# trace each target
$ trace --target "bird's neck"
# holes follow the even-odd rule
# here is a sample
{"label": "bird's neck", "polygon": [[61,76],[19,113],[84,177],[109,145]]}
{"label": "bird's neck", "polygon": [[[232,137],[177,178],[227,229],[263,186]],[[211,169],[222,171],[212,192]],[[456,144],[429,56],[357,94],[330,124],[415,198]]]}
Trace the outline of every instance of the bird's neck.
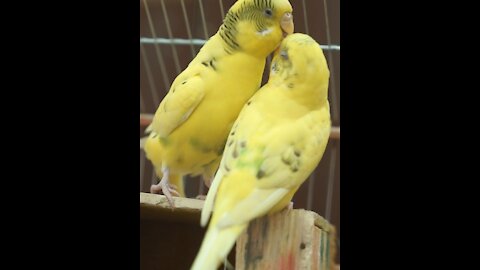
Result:
{"label": "bird's neck", "polygon": [[275,80],[269,83],[274,84],[276,89],[282,93],[285,97],[304,107],[308,108],[310,110],[314,110],[326,105],[328,102],[328,83],[323,83],[319,82],[315,84],[311,82],[301,82],[293,80]]}

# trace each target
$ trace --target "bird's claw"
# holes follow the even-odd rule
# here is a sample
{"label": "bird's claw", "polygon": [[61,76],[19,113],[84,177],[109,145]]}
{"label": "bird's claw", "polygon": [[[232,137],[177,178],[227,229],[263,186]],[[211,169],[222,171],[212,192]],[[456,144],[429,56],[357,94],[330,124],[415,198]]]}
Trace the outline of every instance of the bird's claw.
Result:
{"label": "bird's claw", "polygon": [[150,189],[151,193],[156,194],[160,194],[160,191],[164,194],[167,199],[169,204],[172,209],[176,206],[174,206],[173,196],[177,197],[181,196],[177,190],[177,186],[169,183],[163,179],[156,185],[152,185]]}

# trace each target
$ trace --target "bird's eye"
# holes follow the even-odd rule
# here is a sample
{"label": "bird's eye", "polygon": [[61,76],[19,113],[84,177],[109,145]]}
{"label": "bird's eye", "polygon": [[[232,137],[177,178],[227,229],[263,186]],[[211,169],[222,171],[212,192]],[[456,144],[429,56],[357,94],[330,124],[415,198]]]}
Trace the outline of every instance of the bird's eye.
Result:
{"label": "bird's eye", "polygon": [[264,10],[264,14],[269,17],[271,17],[273,13],[271,9],[269,8],[268,8]]}

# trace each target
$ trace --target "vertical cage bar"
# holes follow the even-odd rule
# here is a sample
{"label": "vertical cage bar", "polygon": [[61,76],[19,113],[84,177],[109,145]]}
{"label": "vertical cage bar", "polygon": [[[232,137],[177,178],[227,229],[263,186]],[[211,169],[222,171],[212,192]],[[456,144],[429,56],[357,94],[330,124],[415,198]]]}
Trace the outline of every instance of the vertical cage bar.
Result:
{"label": "vertical cage bar", "polygon": [[190,41],[190,50],[192,55],[192,59],[195,57],[196,53],[195,54],[195,49],[193,43],[193,37],[191,31],[190,24],[186,10],[185,3],[184,5],[184,0],[181,0],[181,2],[182,10],[186,26],[187,34],[188,37]]}
{"label": "vertical cage bar", "polygon": [[[333,61],[333,57],[332,50],[328,50],[328,58],[330,69],[330,75],[331,73],[330,81],[331,85],[332,105],[333,113],[332,117],[334,123],[338,123],[339,114],[338,109],[337,102],[337,98],[335,74],[335,66]],[[328,46],[332,46],[330,31],[329,19],[328,14],[328,8],[326,0],[323,0],[324,6],[324,10],[326,29],[327,40]]]}
{"label": "vertical cage bar", "polygon": [[208,40],[209,36],[207,29],[207,25],[204,12],[203,5],[203,1],[201,0],[199,0],[199,4],[202,21],[202,24],[205,36],[205,40]]}
{"label": "vertical cage bar", "polygon": [[222,20],[225,16],[225,14],[222,0],[219,0],[219,4]]}
{"label": "vertical cage bar", "polygon": [[315,173],[315,169],[314,171],[310,176],[308,181],[309,181],[308,185],[307,202],[307,210],[312,210],[314,193],[313,194],[314,189]]}
{"label": "vertical cage bar", "polygon": [[302,0],[303,11],[304,17],[305,33],[308,34],[309,34],[309,32],[308,21],[307,16],[306,1],[304,0]]}
{"label": "vertical cage bar", "polygon": [[[166,74],[167,72],[164,61],[163,56],[157,43],[154,44],[156,45],[154,45],[157,57],[157,59],[162,70],[161,74],[163,79],[165,90],[166,91],[168,91],[170,85],[169,80]],[[150,13],[150,11],[146,0],[143,0],[144,5],[151,33],[154,39],[158,38],[157,37],[156,33]]]}
{"label": "vertical cage bar", "polygon": [[152,95],[153,106],[154,108],[159,105],[160,101],[160,100],[157,90],[156,92],[156,87],[151,70],[147,55],[143,45],[141,43],[140,46],[141,54],[145,70],[147,74],[147,78],[149,82],[150,88],[149,88]]}
{"label": "vertical cage bar", "polygon": [[333,196],[333,186],[335,179],[336,154],[337,150],[336,143],[335,141],[332,141],[332,147],[330,151],[330,156],[329,173],[327,187],[326,205],[325,214],[325,218],[329,221],[331,221],[331,215]]}
{"label": "vertical cage bar", "polygon": [[[164,17],[167,30],[167,34],[171,40],[172,38],[173,40],[173,35],[171,30],[169,17],[164,3],[164,0],[161,0],[161,2],[162,12]],[[180,69],[179,59],[178,54],[176,48],[174,44],[169,45],[171,46],[172,52],[174,57],[173,57],[176,70],[176,73],[179,74],[181,70]]]}

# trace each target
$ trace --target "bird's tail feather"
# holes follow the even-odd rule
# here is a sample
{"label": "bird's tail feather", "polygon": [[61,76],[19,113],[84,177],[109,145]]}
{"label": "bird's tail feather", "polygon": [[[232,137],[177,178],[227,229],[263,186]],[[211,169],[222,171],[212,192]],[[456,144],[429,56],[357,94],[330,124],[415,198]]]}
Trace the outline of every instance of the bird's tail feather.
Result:
{"label": "bird's tail feather", "polygon": [[190,270],[216,270],[229,254],[238,237],[243,231],[246,227],[246,225],[237,225],[219,230],[215,227],[209,228],[202,243],[200,250]]}

